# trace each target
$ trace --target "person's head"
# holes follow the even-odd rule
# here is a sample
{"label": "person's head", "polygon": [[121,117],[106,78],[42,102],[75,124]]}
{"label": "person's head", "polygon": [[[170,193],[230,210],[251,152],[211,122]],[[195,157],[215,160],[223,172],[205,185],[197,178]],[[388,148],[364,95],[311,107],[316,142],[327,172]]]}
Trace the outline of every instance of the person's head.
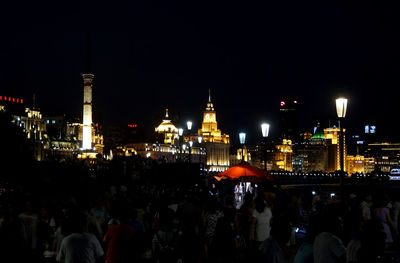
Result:
{"label": "person's head", "polygon": [[24,205],[24,212],[27,213],[31,213],[33,210],[33,206],[31,202],[32,201],[26,201]]}
{"label": "person's head", "polygon": [[77,213],[72,213],[70,217],[65,222],[67,230],[71,233],[81,233],[85,231],[86,231],[87,225],[87,216],[84,214],[80,212],[75,212]]}
{"label": "person's head", "polygon": [[366,194],[364,197],[364,201],[368,203],[372,202],[372,195],[370,194]]}
{"label": "person's head", "polygon": [[292,229],[291,228],[288,218],[284,217],[277,217],[272,220],[271,228],[270,232],[270,236],[277,241],[279,245],[283,246],[284,245],[289,241],[291,234]]}
{"label": "person's head", "polygon": [[321,222],[320,226],[322,231],[320,232],[328,232],[337,235],[341,235],[342,231],[342,221],[341,219],[335,211],[325,211],[323,215],[321,217]]}
{"label": "person's head", "polygon": [[321,231],[321,227],[324,223],[321,220],[321,216],[317,215],[312,215],[314,216],[310,216],[306,234],[305,239],[305,241],[312,244],[313,243],[315,238]]}
{"label": "person's head", "polygon": [[272,206],[272,204],[273,204],[276,197],[276,195],[275,191],[269,188],[265,189],[263,193],[264,197],[264,199],[268,205],[268,206]]}
{"label": "person's head", "polygon": [[266,202],[263,197],[259,196],[255,199],[255,208],[257,212],[262,213],[264,210],[266,206]]}
{"label": "person's head", "polygon": [[49,215],[48,211],[46,207],[42,207],[40,210],[40,214],[41,218],[47,218]]}
{"label": "person's head", "polygon": [[386,206],[388,202],[388,200],[384,197],[386,196],[378,196],[375,200],[375,202],[374,203],[377,208],[382,208]]}

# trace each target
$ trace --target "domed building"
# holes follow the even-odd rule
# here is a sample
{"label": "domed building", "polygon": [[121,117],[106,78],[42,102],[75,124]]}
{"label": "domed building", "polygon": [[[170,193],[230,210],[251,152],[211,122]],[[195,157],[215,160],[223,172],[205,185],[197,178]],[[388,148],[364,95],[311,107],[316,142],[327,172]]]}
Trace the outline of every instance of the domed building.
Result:
{"label": "domed building", "polygon": [[165,117],[162,122],[159,126],[155,128],[155,132],[159,134],[164,134],[164,143],[167,144],[174,144],[175,140],[178,136],[178,128],[173,124],[169,118],[168,111],[168,109],[166,109],[166,113]]}

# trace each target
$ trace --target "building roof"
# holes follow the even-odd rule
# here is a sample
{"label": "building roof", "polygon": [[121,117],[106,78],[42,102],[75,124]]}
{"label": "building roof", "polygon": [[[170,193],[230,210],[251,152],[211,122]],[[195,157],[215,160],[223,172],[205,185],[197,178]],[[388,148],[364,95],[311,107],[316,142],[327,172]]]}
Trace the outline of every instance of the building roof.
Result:
{"label": "building roof", "polygon": [[312,137],[312,139],[325,139],[324,132],[322,128],[320,127],[320,123],[318,123],[317,128],[315,131],[315,132]]}
{"label": "building roof", "polygon": [[178,130],[174,124],[173,124],[169,118],[168,111],[168,109],[166,109],[166,113],[165,118],[159,126],[155,128],[155,131],[160,133],[165,132],[178,132]]}

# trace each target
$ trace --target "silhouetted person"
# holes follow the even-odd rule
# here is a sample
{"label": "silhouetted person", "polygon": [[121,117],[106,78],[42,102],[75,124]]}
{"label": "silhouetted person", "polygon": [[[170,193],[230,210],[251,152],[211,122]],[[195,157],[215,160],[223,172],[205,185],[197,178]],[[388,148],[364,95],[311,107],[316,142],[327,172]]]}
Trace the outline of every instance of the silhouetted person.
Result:
{"label": "silhouetted person", "polygon": [[314,248],[314,263],[338,263],[346,261],[346,249],[342,241],[339,237],[342,232],[340,219],[333,213],[328,213],[320,219],[324,222],[322,232],[316,236],[313,246]]}
{"label": "silhouetted person", "polygon": [[320,221],[319,223],[320,219],[318,216],[312,216],[311,218],[310,216],[309,224],[305,238],[303,242],[298,249],[294,259],[294,263],[313,263],[314,261],[313,250],[314,252],[313,244],[316,236],[318,232]]}
{"label": "silhouetted person", "polygon": [[133,241],[134,229],[128,225],[128,217],[122,210],[119,214],[118,219],[119,223],[113,225],[109,225],[109,227],[103,239],[103,242],[108,242],[108,247],[106,255],[106,263],[118,263],[129,262],[133,261],[135,248],[133,245]]}
{"label": "silhouetted person", "polygon": [[378,221],[374,220],[370,220],[364,223],[360,237],[361,245],[357,257],[358,258],[357,262],[368,263],[373,263],[377,262],[378,258],[383,256],[385,245],[386,235],[383,226]]}
{"label": "silhouetted person", "polygon": [[98,240],[95,235],[86,232],[87,224],[86,216],[82,214],[77,214],[71,216],[68,223],[70,227],[72,233],[64,238],[61,243],[59,252],[57,257],[57,261],[64,263],[95,263],[97,258],[101,257],[104,253],[102,248]]}
{"label": "silhouetted person", "polygon": [[391,230],[396,231],[396,229],[390,215],[390,210],[386,207],[387,203],[386,199],[381,197],[382,198],[377,198],[376,202],[375,203],[375,207],[373,211],[373,218],[382,224],[384,230],[386,234],[386,239],[385,241],[387,245],[393,243],[393,239]]}
{"label": "silhouetted person", "polygon": [[260,247],[261,255],[262,262],[267,263],[285,263],[285,258],[284,249],[290,238],[292,229],[289,222],[288,218],[279,217],[281,218],[275,218],[272,222],[272,224],[269,237],[264,241],[262,243]]}

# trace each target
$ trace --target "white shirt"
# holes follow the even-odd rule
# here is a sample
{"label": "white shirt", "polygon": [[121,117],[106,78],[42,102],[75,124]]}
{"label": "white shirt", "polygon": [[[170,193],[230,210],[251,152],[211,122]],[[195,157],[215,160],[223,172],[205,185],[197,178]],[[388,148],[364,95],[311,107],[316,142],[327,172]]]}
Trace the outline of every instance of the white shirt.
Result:
{"label": "white shirt", "polygon": [[57,257],[57,261],[61,262],[70,263],[95,263],[97,258],[101,257],[105,253],[96,237],[92,234],[86,233],[73,233],[63,239],[61,243],[60,250]]}
{"label": "white shirt", "polygon": [[314,263],[333,263],[340,262],[339,259],[346,253],[346,249],[343,244],[341,240],[336,236],[327,232],[323,232],[316,236],[313,246],[314,246]]}
{"label": "white shirt", "polygon": [[256,219],[255,232],[255,240],[258,241],[263,241],[267,239],[269,237],[270,233],[270,223],[272,216],[272,212],[267,206],[262,213],[260,213],[255,209],[254,208],[252,216]]}

